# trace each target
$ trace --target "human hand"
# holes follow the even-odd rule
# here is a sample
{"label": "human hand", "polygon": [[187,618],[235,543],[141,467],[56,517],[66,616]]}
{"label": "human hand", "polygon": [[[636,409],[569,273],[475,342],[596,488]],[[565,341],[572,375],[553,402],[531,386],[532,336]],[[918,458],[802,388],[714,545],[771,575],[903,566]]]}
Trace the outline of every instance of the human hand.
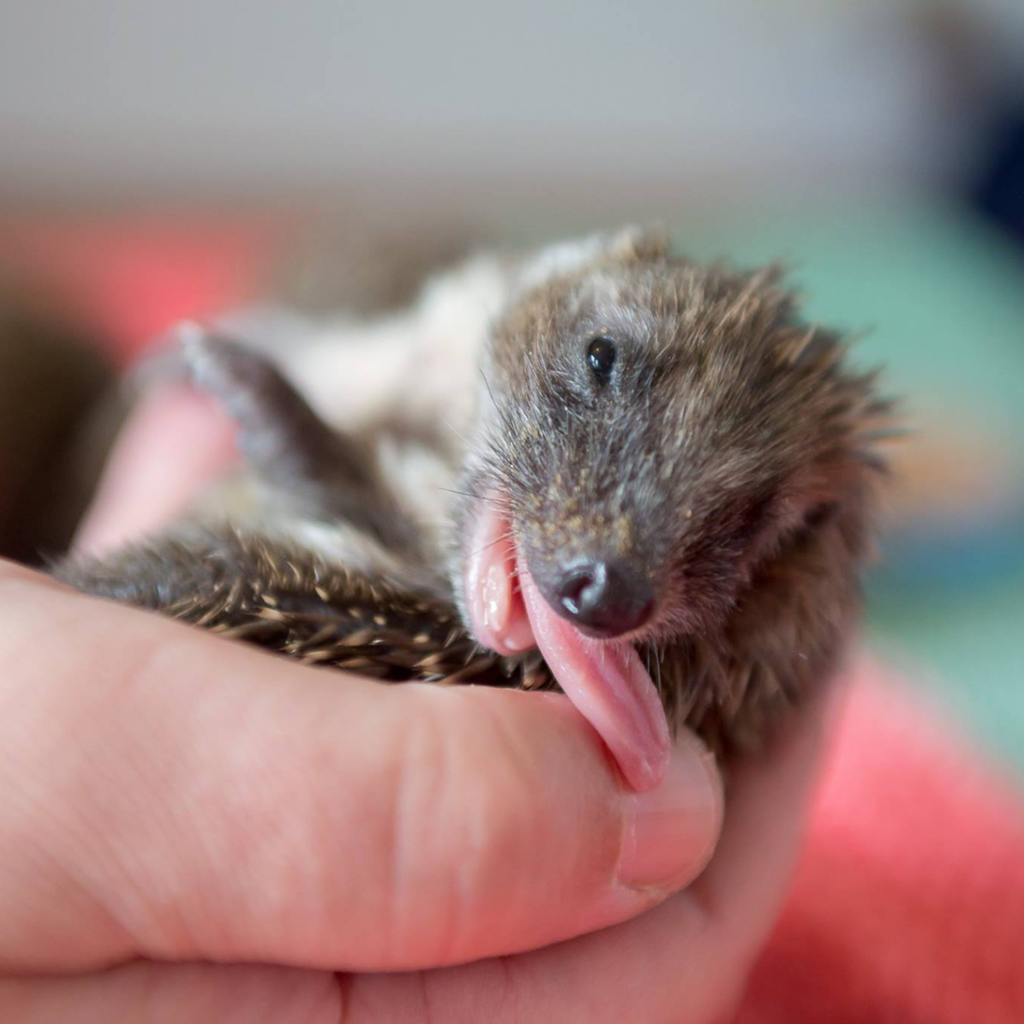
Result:
{"label": "human hand", "polygon": [[[0,964],[10,977],[0,984],[0,1018],[18,1020],[347,1020],[706,1021],[728,1010],[784,893],[823,715],[817,707],[769,755],[732,772],[725,826],[718,773],[691,735],[680,737],[667,784],[643,797],[627,792],[595,735],[563,698],[475,688],[389,687],[302,667],[139,612],[74,595],[25,571],[6,566],[0,576],[0,743],[8,786],[0,810]],[[195,483],[195,449],[211,472],[223,459],[227,427],[204,407],[177,397],[143,408],[121,443],[82,544],[95,549],[161,520]],[[140,459],[161,470],[160,487],[136,494]],[[182,448],[186,435],[204,439],[199,449]]]}

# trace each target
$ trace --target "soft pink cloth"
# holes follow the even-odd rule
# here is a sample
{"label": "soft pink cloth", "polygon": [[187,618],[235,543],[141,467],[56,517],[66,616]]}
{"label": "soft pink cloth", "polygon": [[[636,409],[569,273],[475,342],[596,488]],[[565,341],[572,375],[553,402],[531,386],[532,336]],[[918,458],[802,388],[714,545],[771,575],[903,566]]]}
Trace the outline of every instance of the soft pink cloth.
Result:
{"label": "soft pink cloth", "polygon": [[879,673],[857,684],[836,735],[810,821],[809,832],[791,898],[754,972],[737,1024],[880,1024],[997,1024],[1024,1021],[1024,795],[955,733],[921,697]]}

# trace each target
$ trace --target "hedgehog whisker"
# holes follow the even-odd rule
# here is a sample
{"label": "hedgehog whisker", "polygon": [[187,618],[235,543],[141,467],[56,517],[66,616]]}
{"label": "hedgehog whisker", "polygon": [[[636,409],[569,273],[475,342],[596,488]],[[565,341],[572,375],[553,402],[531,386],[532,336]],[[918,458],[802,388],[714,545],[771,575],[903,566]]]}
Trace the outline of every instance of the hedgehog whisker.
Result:
{"label": "hedgehog whisker", "polygon": [[483,495],[473,492],[444,487],[439,485],[434,485],[436,490],[446,493],[465,497],[498,505],[504,504],[501,499],[486,495]]}
{"label": "hedgehog whisker", "polygon": [[473,554],[478,555],[500,543],[513,537],[513,530],[509,530],[486,544]]}
{"label": "hedgehog whisker", "polygon": [[469,437],[468,437],[457,428],[446,418],[442,416],[441,422],[454,433],[457,437],[468,445],[472,443]]}

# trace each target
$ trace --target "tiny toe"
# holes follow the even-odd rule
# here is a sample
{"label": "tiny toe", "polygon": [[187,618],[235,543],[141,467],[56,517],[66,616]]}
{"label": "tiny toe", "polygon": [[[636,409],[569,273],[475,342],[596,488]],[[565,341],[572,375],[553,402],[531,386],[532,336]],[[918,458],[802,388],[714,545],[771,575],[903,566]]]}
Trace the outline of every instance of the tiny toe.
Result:
{"label": "tiny toe", "polygon": [[195,384],[217,396],[231,413],[237,416],[260,396],[273,392],[277,371],[263,355],[250,349],[243,344],[212,333],[192,321],[187,321],[178,326],[179,351]]}

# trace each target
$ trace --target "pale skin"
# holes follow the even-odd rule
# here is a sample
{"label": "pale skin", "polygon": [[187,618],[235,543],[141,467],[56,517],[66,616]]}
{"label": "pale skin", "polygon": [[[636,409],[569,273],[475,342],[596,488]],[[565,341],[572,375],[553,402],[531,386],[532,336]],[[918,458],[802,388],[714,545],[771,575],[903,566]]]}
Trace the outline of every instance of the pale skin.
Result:
{"label": "pale skin", "polygon": [[[693,735],[680,736],[667,782],[648,799],[630,793],[592,730],[563,697],[466,687],[385,686],[297,665],[145,613],[75,594],[28,570],[2,563],[0,574],[0,763],[4,784],[0,818],[0,1019],[16,1021],[365,1022],[712,1022],[727,1014],[785,896],[820,747],[826,701],[809,708],[768,753],[731,771],[727,810],[719,772]],[[124,432],[79,545],[99,551],[164,522],[229,459],[230,427],[207,403],[170,391],[145,402]]]}

